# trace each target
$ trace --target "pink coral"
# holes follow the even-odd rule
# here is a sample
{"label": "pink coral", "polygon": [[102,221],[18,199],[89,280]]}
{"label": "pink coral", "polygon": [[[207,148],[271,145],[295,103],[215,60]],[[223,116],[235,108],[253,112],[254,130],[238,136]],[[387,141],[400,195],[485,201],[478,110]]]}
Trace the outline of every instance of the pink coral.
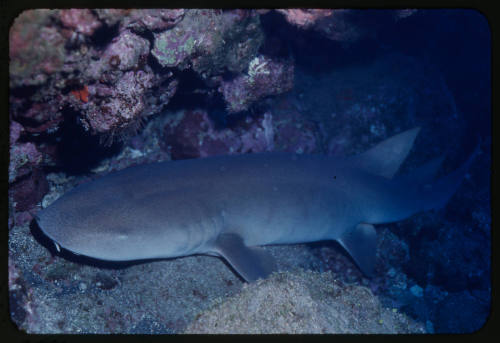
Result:
{"label": "pink coral", "polygon": [[331,15],[333,10],[327,9],[278,9],[277,11],[283,14],[288,22],[294,25],[304,28],[308,28],[314,25],[317,20]]}
{"label": "pink coral", "polygon": [[269,95],[277,95],[288,91],[293,87],[294,77],[294,64],[290,61],[278,61],[262,55],[260,55],[250,61],[246,75],[241,75],[230,81],[223,82],[219,88],[227,104],[227,108],[229,112],[237,112],[247,110],[255,102]]}
{"label": "pink coral", "polygon": [[28,142],[29,143],[16,144],[11,146],[10,153],[9,176],[9,183],[15,180],[19,177],[26,175],[30,173],[34,167],[38,166],[42,161],[42,156],[40,152],[36,148],[35,144]]}
{"label": "pink coral", "polygon": [[109,26],[113,26],[117,24],[119,22],[126,19],[131,10],[129,9],[117,9],[111,8],[109,9],[95,9],[94,11],[97,15],[99,19]]}
{"label": "pink coral", "polygon": [[51,74],[59,70],[63,65],[65,57],[65,52],[64,45],[66,40],[56,27],[51,26],[51,19],[55,12],[51,10],[28,10],[21,13],[15,20],[9,32],[9,50],[10,64],[9,66],[11,86],[33,85],[40,84],[46,81],[47,74]]}
{"label": "pink coral", "polygon": [[38,169],[34,169],[28,176],[10,185],[9,190],[9,194],[13,200],[16,211],[25,211],[29,210],[42,200],[49,190],[49,186],[44,173]]}
{"label": "pink coral", "polygon": [[60,15],[60,19],[64,26],[70,28],[79,33],[89,36],[93,34],[97,28],[101,27],[101,22],[95,17],[89,9],[68,9],[66,10],[61,10],[59,14]]}
{"label": "pink coral", "polygon": [[235,143],[234,140],[221,140],[220,137],[224,132],[219,131],[218,133],[214,131],[214,126],[208,116],[207,112],[200,110],[188,111],[179,113],[180,119],[172,123],[167,124],[164,133],[165,138],[164,142],[166,150],[170,152],[173,159],[179,159],[199,157],[210,155],[226,153],[231,150],[231,146]]}
{"label": "pink coral", "polygon": [[154,45],[151,52],[160,65],[167,67],[175,67],[182,70],[191,68],[204,79],[221,74],[226,70],[237,73],[241,73],[258,51],[264,37],[258,17],[254,11],[242,10],[235,10],[225,11],[209,9],[203,10],[190,10],[185,13],[182,20],[176,26],[166,30],[154,32]]}
{"label": "pink coral", "polygon": [[29,124],[25,124],[23,128],[26,131],[31,133],[48,132],[55,130],[63,119],[62,115],[59,109],[60,104],[59,102],[61,97],[59,96],[45,102],[37,103],[39,102],[33,103],[31,107],[27,110],[19,112],[14,111],[14,116],[16,119],[25,118],[29,118]]}
{"label": "pink coral", "polygon": [[154,31],[159,31],[168,29],[176,25],[183,18],[185,11],[184,9],[133,9],[129,14],[129,16],[126,20],[126,26],[130,28],[139,29],[146,29]]}
{"label": "pink coral", "polygon": [[153,74],[140,70],[138,72],[130,71],[126,73],[119,79],[114,88],[101,84],[93,86],[89,86],[89,93],[93,100],[84,105],[85,115],[82,122],[84,126],[94,132],[111,134],[111,136],[118,132],[131,128],[136,128],[139,123],[142,113],[145,108],[144,95],[147,90],[153,86]]}
{"label": "pink coral", "polygon": [[173,159],[179,159],[201,157],[205,157],[215,155],[270,151],[274,150],[274,129],[272,121],[272,116],[269,112],[255,118],[247,117],[240,125],[233,128],[216,129],[209,117],[206,111],[200,110],[180,112],[177,119],[173,118],[166,126],[164,132],[165,137],[164,144],[165,149],[170,152]]}
{"label": "pink coral", "polygon": [[[41,170],[40,165],[43,161],[43,157],[34,144],[30,142],[26,143],[16,143],[11,146],[10,153],[9,176],[9,196],[13,201],[14,207],[16,211],[25,211],[30,209],[39,202],[48,191],[49,187],[45,175]],[[29,219],[26,214],[19,214],[16,218],[15,223],[23,223]],[[14,123],[11,133],[11,138],[15,143],[17,132],[19,128]]]}
{"label": "pink coral", "polygon": [[11,121],[10,126],[10,145],[12,146],[16,143],[24,129],[20,124],[14,121]]}
{"label": "pink coral", "polygon": [[[346,9],[279,9],[277,11],[283,14],[289,23],[302,29],[313,29],[329,39],[342,42],[352,42],[365,35],[371,34],[370,30],[363,25],[365,12],[361,11]],[[405,11],[400,14],[405,16]]]}
{"label": "pink coral", "polygon": [[[91,63],[89,67],[85,72],[90,79],[99,79],[103,77],[102,73],[116,70],[126,71],[140,66],[141,60],[144,61],[149,52],[149,41],[135,34],[128,30],[126,30],[112,40],[98,61]],[[117,81],[113,79],[112,81]]]}
{"label": "pink coral", "polygon": [[170,100],[175,94],[177,90],[179,83],[178,79],[170,79],[170,81],[168,77],[163,79],[163,82],[160,81],[160,86],[155,89],[153,95],[146,97],[146,101],[145,108],[143,112],[144,116],[149,116],[154,114],[159,113],[167,106]]}

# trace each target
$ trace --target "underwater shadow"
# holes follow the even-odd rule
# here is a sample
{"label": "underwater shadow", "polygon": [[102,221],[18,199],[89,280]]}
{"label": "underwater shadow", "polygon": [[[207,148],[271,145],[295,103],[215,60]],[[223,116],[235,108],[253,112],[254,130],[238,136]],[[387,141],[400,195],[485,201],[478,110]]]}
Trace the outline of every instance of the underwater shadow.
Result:
{"label": "underwater shadow", "polygon": [[70,109],[65,109],[64,112],[65,119],[61,125],[59,132],[61,132],[60,141],[56,144],[57,150],[57,154],[61,162],[60,168],[67,174],[72,175],[79,175],[87,173],[93,168],[97,166],[103,160],[118,154],[122,150],[123,143],[117,139],[112,140],[112,144],[107,146],[102,143],[103,137],[97,135],[93,135],[84,129],[77,121],[78,113]]}

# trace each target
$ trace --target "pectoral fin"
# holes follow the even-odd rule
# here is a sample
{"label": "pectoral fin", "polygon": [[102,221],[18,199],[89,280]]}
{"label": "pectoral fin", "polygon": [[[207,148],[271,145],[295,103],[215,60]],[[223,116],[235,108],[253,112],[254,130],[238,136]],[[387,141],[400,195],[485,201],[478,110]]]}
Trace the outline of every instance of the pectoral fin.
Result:
{"label": "pectoral fin", "polygon": [[260,278],[265,278],[274,271],[276,270],[276,265],[273,257],[268,253],[262,249],[257,247],[249,247],[244,244],[243,240],[239,235],[230,233],[228,233],[219,235],[215,243],[215,251],[221,256],[248,282],[252,282]]}
{"label": "pectoral fin", "polygon": [[370,224],[360,223],[353,229],[346,232],[342,237],[338,239],[339,242],[346,250],[350,254],[361,270],[366,276],[372,276],[374,272],[375,266],[377,241],[375,228]]}

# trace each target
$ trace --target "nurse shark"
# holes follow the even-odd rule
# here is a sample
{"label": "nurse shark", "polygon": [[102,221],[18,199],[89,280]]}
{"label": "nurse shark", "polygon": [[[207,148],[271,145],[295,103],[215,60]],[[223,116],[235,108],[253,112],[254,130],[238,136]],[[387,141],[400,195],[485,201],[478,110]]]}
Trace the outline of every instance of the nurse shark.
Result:
{"label": "nurse shark", "polygon": [[226,260],[247,283],[265,277],[277,269],[273,256],[258,246],[301,243],[325,240],[337,240],[352,257],[363,273],[369,276],[373,275],[376,256],[376,231],[373,225],[398,221],[419,212],[443,207],[459,186],[473,159],[474,152],[464,164],[448,175],[434,180],[443,158],[434,159],[406,175],[394,176],[408,154],[420,129],[414,128],[389,138],[363,153],[348,157],[270,152],[155,163],[131,167],[80,185],[65,194],[35,216],[40,229],[55,243],[58,250],[62,247],[74,253],[104,260],[121,261],[178,257],[199,254],[218,256]]}

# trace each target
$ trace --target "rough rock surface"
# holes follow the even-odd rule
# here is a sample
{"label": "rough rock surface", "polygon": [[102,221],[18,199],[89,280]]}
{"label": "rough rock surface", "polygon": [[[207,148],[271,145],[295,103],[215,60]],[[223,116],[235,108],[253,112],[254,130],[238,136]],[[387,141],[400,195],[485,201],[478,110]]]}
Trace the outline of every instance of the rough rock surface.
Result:
{"label": "rough rock surface", "polygon": [[275,95],[287,92],[293,87],[294,77],[294,71],[293,64],[288,61],[275,61],[269,58],[262,56],[257,56],[249,62],[247,73],[227,82],[223,82],[219,89],[223,96],[227,104],[227,110],[230,112],[238,112],[248,110],[250,105],[268,95]]}
{"label": "rough rock surface", "polygon": [[224,300],[220,300],[208,310],[198,315],[195,321],[188,326],[185,333],[265,334],[290,333],[296,334],[329,333],[425,333],[424,327],[398,312],[383,307],[369,289],[363,287],[344,284],[333,277],[331,273],[300,272],[290,274],[275,274],[265,280],[260,280],[253,284],[245,285],[240,293]]}

